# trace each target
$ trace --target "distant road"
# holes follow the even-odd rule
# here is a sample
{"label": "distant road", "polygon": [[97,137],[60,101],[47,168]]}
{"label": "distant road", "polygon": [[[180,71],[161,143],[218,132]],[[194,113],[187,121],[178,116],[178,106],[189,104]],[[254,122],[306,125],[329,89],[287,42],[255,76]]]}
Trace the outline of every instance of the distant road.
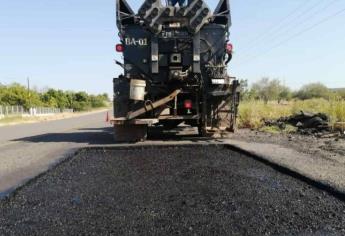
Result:
{"label": "distant road", "polygon": [[65,131],[69,129],[75,129],[79,126],[88,126],[89,124],[93,125],[97,124],[99,126],[104,126],[104,124],[106,113],[104,110],[99,112],[95,112],[88,114],[81,115],[77,117],[41,122],[33,123],[19,124],[12,126],[0,126],[0,146],[5,142],[9,141],[13,141],[15,139],[20,139],[26,137],[45,134],[58,132]]}
{"label": "distant road", "polygon": [[26,180],[38,175],[48,169],[50,166],[66,156],[70,152],[79,148],[88,145],[108,144],[112,142],[112,130],[109,124],[105,123],[106,112],[95,113],[78,117],[61,120],[30,124],[26,124],[4,127],[0,127],[0,196],[9,190],[21,184]]}

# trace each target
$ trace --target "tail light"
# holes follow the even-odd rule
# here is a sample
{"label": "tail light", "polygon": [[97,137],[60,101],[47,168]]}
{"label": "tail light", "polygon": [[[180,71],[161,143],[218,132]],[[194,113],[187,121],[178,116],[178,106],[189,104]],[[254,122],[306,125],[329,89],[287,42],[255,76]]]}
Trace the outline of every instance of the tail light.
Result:
{"label": "tail light", "polygon": [[124,52],[124,46],[121,44],[117,44],[116,47],[116,52]]}
{"label": "tail light", "polygon": [[226,50],[228,54],[231,54],[233,50],[233,45],[230,43],[229,42],[226,46]]}
{"label": "tail light", "polygon": [[186,100],[185,99],[184,104],[185,109],[192,109],[193,105],[191,100]]}

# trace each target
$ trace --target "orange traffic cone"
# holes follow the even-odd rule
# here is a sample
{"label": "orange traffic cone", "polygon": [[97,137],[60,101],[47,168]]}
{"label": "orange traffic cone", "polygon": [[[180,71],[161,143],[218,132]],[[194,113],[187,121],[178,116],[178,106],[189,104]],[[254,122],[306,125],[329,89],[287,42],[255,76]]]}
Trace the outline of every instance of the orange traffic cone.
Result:
{"label": "orange traffic cone", "polygon": [[107,112],[106,117],[106,121],[107,123],[110,122],[109,112]]}

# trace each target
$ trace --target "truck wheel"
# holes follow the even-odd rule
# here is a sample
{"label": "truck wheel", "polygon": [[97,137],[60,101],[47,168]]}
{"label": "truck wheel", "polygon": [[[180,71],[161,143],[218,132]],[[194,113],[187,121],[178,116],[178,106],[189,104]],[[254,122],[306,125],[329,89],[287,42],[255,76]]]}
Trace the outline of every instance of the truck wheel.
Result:
{"label": "truck wheel", "polygon": [[201,137],[205,137],[205,131],[203,127],[202,126],[198,126],[198,135]]}
{"label": "truck wheel", "polygon": [[114,141],[119,143],[128,142],[136,142],[145,141],[147,138],[147,130],[148,126],[146,125],[114,125]]}
{"label": "truck wheel", "polygon": [[198,127],[198,133],[199,137],[208,137],[208,135],[205,125],[201,124],[199,124]]}

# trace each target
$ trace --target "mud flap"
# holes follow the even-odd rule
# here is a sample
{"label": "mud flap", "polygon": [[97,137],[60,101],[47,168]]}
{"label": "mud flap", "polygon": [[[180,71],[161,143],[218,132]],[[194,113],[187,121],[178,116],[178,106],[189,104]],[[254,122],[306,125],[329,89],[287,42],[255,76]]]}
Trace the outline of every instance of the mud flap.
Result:
{"label": "mud flap", "polygon": [[114,125],[114,141],[118,143],[131,142],[136,142],[145,141],[147,138],[147,132],[148,126],[146,125],[139,125],[128,124],[124,125]]}

